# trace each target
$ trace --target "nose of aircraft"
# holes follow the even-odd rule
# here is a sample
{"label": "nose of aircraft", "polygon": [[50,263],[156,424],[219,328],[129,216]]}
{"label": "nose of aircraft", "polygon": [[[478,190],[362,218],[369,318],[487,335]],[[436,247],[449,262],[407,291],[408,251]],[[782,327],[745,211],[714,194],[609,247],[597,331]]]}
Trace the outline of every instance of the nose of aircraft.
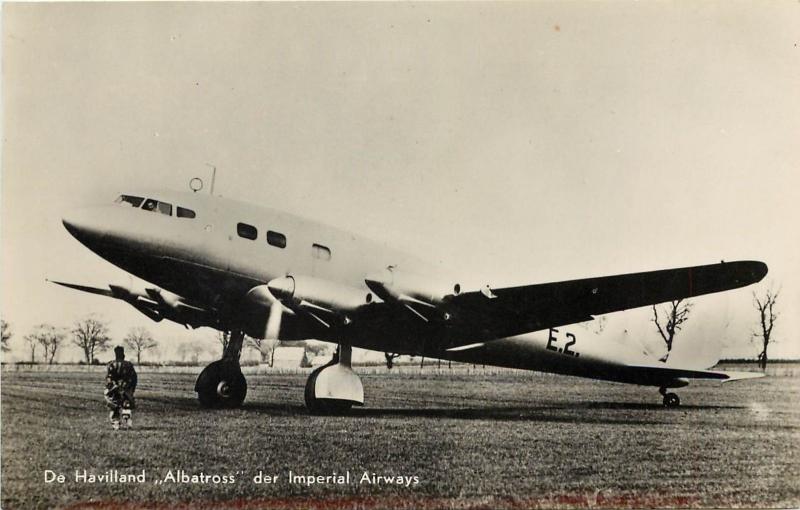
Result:
{"label": "nose of aircraft", "polygon": [[94,208],[79,208],[71,211],[62,218],[62,222],[67,231],[74,237],[82,243],[88,246],[94,242],[101,239],[104,235],[104,231],[102,225],[102,216],[98,215]]}

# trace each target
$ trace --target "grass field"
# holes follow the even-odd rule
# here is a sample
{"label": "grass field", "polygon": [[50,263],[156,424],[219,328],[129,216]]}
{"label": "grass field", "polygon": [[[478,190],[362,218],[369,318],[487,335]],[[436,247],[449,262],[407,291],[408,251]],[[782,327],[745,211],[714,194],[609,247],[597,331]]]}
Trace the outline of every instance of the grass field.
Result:
{"label": "grass field", "polygon": [[[250,376],[247,404],[243,409],[211,412],[199,409],[192,391],[194,376],[177,374],[141,374],[133,431],[111,431],[102,401],[101,379],[96,374],[7,372],[2,375],[2,508],[262,508],[327,508],[664,507],[797,507],[800,503],[800,378],[792,367],[774,370],[772,377],[723,385],[700,383],[678,391],[684,405],[678,409],[663,409],[656,389],[529,373],[491,375],[393,374],[363,376],[368,405],[349,416],[325,417],[307,415],[302,402],[303,375]],[[75,470],[98,474],[112,470],[125,474],[145,472],[145,483],[92,483],[75,481]],[[323,475],[351,473],[350,484],[290,484],[289,470],[298,474]],[[234,477],[235,483],[188,483],[163,481],[170,471]],[[363,472],[418,477],[419,483],[410,485],[358,483]],[[276,484],[256,484],[252,478],[260,472],[279,475]],[[66,475],[65,483],[44,483],[45,469]]]}

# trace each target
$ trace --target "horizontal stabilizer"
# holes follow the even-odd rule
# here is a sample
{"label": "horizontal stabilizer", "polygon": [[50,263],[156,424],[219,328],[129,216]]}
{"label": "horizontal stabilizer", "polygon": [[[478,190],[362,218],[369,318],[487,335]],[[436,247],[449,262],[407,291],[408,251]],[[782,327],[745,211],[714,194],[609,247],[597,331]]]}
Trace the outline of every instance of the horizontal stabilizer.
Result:
{"label": "horizontal stabilizer", "polygon": [[747,379],[751,379],[765,377],[766,374],[762,372],[748,372],[722,372],[729,377],[722,382],[728,382]]}
{"label": "horizontal stabilizer", "polygon": [[737,380],[764,377],[765,374],[761,372],[731,372],[711,370],[700,370],[667,366],[655,363],[651,365],[635,366],[629,366],[628,370],[635,374],[635,378],[639,384],[654,384],[660,381],[684,379],[697,379],[716,380],[722,382],[727,382]]}

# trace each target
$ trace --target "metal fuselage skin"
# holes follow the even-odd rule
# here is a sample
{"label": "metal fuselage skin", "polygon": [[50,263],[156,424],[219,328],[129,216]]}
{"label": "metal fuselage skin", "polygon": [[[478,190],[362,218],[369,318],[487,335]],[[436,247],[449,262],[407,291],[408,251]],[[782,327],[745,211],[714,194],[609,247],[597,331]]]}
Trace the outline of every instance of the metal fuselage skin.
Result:
{"label": "metal fuselage skin", "polygon": [[[180,218],[113,203],[79,209],[64,218],[64,225],[70,233],[95,253],[128,272],[202,306],[214,308],[220,322],[211,326],[226,330],[240,329],[252,336],[262,336],[267,311],[244,298],[250,289],[286,275],[310,276],[370,293],[364,279],[391,266],[442,280],[439,270],[414,257],[346,231],[268,208],[203,194],[152,190],[129,193],[189,209],[197,214],[192,218]],[[479,364],[551,372],[625,382],[664,385],[664,380],[648,382],[625,368],[653,361],[626,346],[607,340],[580,326],[564,327],[482,342],[466,349],[451,351],[430,348],[419,320],[410,314],[402,323],[384,325],[346,340],[352,345],[377,351],[406,353]],[[280,338],[291,340],[311,338],[335,342],[343,339],[290,316],[285,318]],[[267,242],[267,230],[285,235],[285,247],[274,246]],[[256,227],[256,239],[243,238],[236,229],[240,223]],[[330,250],[330,259],[316,257],[314,244]]]}

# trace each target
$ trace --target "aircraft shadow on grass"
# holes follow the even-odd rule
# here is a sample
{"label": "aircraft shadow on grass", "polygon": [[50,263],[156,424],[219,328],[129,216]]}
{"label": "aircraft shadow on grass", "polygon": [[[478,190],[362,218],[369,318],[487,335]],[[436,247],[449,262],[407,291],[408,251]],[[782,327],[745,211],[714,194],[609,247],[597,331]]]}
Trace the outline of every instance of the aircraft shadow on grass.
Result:
{"label": "aircraft shadow on grass", "polygon": [[[576,423],[574,422],[615,424],[619,423],[649,425],[662,424],[658,415],[647,415],[637,419],[629,415],[621,416],[593,416],[581,415],[574,412],[582,409],[652,411],[670,413],[676,411],[657,404],[605,402],[539,406],[500,406],[457,408],[354,408],[340,417],[365,418],[373,417],[378,418],[400,417],[415,418],[436,418],[468,420],[555,422]],[[256,402],[247,404],[242,408],[244,411],[259,412],[267,414],[292,416],[308,414],[303,406],[291,404],[275,404]],[[713,409],[738,409],[742,407],[730,406],[690,406],[681,407],[680,411],[688,412]]]}
{"label": "aircraft shadow on grass", "polygon": [[[469,420],[563,422],[652,424],[662,423],[658,420],[659,415],[646,414],[637,420],[635,416],[625,415],[616,416],[610,415],[596,416],[581,414],[581,411],[636,411],[664,413],[746,409],[746,406],[719,405],[684,405],[677,409],[666,409],[659,403],[625,402],[600,402],[549,403],[544,405],[534,405],[467,407],[396,408],[388,407],[357,407],[339,416],[356,418],[365,417],[382,418],[380,417],[439,418]],[[159,408],[192,413],[206,410],[198,405],[195,399],[178,396],[170,397],[142,395],[137,399],[140,412],[157,413]],[[221,413],[253,412],[273,416],[287,416],[310,415],[304,406],[291,403],[255,401],[246,403],[240,409],[216,410]]]}
{"label": "aircraft shadow on grass", "polygon": [[744,409],[746,406],[714,405],[689,405],[683,404],[678,410],[664,409],[663,404],[653,403],[627,402],[591,402],[572,405],[573,408],[596,409],[610,409],[637,410],[660,410],[668,412],[679,411],[714,410],[715,409],[719,410],[732,409]]}

